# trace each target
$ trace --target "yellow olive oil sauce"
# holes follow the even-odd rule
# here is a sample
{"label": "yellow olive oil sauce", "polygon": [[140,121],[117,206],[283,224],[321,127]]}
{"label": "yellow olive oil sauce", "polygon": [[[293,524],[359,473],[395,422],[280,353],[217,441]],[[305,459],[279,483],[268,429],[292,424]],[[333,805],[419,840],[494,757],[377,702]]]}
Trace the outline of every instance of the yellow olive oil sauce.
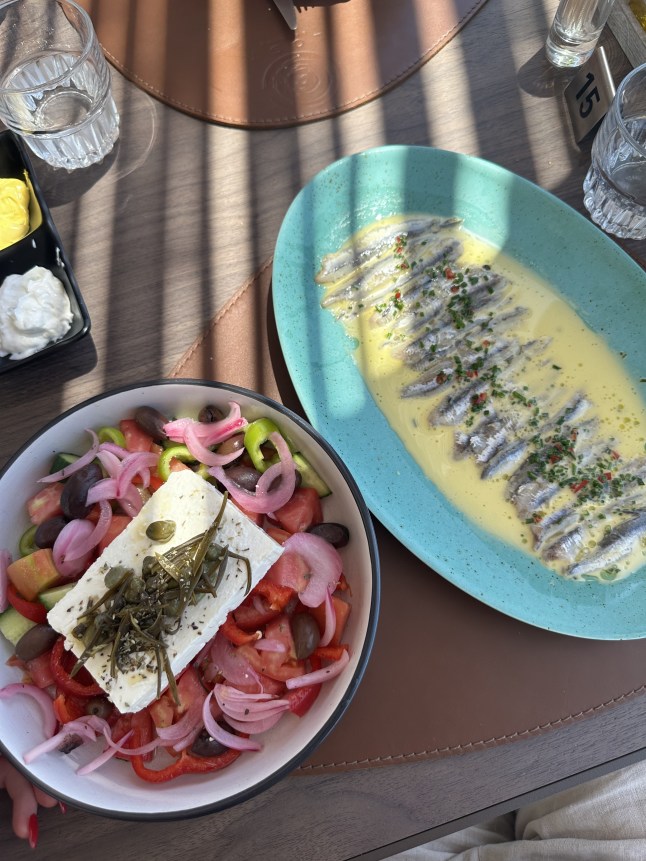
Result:
{"label": "yellow olive oil sauce", "polygon": [[[600,422],[594,439],[607,441],[621,455],[622,463],[644,456],[646,436],[646,405],[622,366],[622,361],[599,336],[589,329],[569,304],[548,284],[534,273],[481,239],[457,226],[446,231],[461,241],[464,251],[457,261],[457,267],[490,265],[493,271],[509,280],[513,299],[509,307],[522,306],[530,311],[511,326],[508,333],[522,341],[542,338],[550,339],[546,349],[536,357],[525,359],[514,373],[514,382],[530,396],[548,392],[555,404],[562,406],[567,397],[581,391],[592,404],[590,411]],[[504,497],[508,474],[485,480],[480,477],[480,467],[473,457],[454,458],[455,431],[461,426],[430,426],[429,415],[447,392],[415,398],[403,398],[400,393],[403,386],[414,380],[420,375],[394,356],[385,338],[388,328],[371,322],[374,305],[368,301],[358,317],[344,322],[348,335],[357,341],[354,358],[375,401],[400,439],[427,476],[451,502],[477,524],[513,546],[532,552],[534,538],[528,524],[522,521],[514,506]],[[646,546],[638,541],[634,552],[619,563],[616,578],[622,577],[643,563],[646,557]],[[566,487],[550,505],[550,510],[573,499],[573,491]],[[601,524],[594,536],[593,545],[603,534]],[[563,567],[563,563],[549,563],[556,571]]]}

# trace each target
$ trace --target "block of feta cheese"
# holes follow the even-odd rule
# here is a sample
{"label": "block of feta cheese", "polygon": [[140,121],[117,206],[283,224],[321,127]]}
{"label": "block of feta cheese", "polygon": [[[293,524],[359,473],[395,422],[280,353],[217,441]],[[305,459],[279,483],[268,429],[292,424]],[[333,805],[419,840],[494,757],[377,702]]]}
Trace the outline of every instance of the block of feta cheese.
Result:
{"label": "block of feta cheese", "polygon": [[[172,473],[167,482],[155,492],[124,531],[116,537],[78,582],[48,613],[48,623],[66,638],[66,647],[79,656],[85,647],[72,633],[82,612],[106,592],[105,574],[113,566],[122,565],[140,574],[144,556],[163,553],[203,532],[211,526],[222,504],[222,494],[213,486],[188,469]],[[216,598],[209,594],[203,595],[197,603],[186,608],[176,633],[164,638],[173,673],[176,677],[216,633],[230,611],[240,605],[246,593],[247,571],[244,562],[230,558]],[[157,698],[157,669],[155,660],[148,661],[148,666],[117,673],[114,679],[110,674],[110,646],[88,658],[85,665],[120,712],[137,712]],[[253,588],[282,553],[282,547],[228,501],[221,524],[215,536],[216,543],[250,559]],[[173,520],[177,526],[173,539],[162,544],[151,540],[145,535],[148,524],[159,520]],[[162,690],[168,685],[165,673],[162,679]]]}

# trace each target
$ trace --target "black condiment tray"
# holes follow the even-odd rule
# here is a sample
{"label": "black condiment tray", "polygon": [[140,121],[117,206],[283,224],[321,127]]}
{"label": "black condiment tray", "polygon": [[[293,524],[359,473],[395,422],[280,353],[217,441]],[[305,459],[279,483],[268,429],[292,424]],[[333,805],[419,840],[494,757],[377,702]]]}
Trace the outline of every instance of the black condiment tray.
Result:
{"label": "black condiment tray", "polygon": [[90,331],[90,318],[68,258],[34,172],[25,146],[19,138],[10,131],[2,131],[0,135],[0,178],[19,178],[29,183],[32,197],[30,216],[32,228],[25,237],[0,251],[0,285],[9,274],[23,274],[34,266],[41,266],[50,270],[62,283],[69,297],[73,320],[70,328],[64,336],[31,356],[16,360],[0,356],[0,374],[20,367],[29,362],[46,356],[80,339]]}

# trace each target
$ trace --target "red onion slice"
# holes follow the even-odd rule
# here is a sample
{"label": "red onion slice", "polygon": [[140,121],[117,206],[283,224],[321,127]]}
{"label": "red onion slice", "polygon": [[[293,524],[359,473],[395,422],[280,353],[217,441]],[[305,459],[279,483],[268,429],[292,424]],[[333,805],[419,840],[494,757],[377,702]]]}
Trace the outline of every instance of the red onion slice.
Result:
{"label": "red onion slice", "polygon": [[76,770],[76,775],[83,776],[92,772],[114,757],[118,753],[129,753],[133,756],[133,752],[123,748],[123,746],[129,739],[132,735],[134,731],[130,729],[120,740],[118,744],[114,743],[111,738],[105,737],[109,744],[102,753],[93,760]]}
{"label": "red onion slice", "polygon": [[110,728],[106,721],[95,716],[84,717],[64,724],[59,732],[23,755],[24,763],[29,764],[42,755],[58,748],[69,739],[75,737],[80,737],[88,742],[94,742],[98,733],[104,732],[104,727]]}
{"label": "red onion slice", "polygon": [[[134,478],[138,475],[143,477],[144,474],[149,468],[157,465],[159,459],[158,455],[152,452],[135,452],[127,456],[122,463],[122,468],[117,480],[117,499],[125,496],[127,490]],[[149,471],[148,473],[148,484],[149,482]]]}
{"label": "red onion slice", "polygon": [[0,551],[0,613],[5,611],[8,607],[8,575],[7,571],[8,567],[11,563],[12,559],[11,555],[7,549],[3,548]]}
{"label": "red onion slice", "polygon": [[53,547],[53,559],[55,566],[63,578],[72,579],[84,571],[90,561],[91,551],[84,556],[68,560],[66,556],[79,542],[87,540],[94,530],[94,526],[89,520],[73,520],[66,524],[57,537]]}
{"label": "red onion slice", "polygon": [[325,628],[320,640],[320,646],[328,646],[333,637],[336,629],[336,614],[330,591],[326,591],[325,598]]}
{"label": "red onion slice", "polygon": [[262,745],[257,741],[230,733],[223,728],[213,719],[210,709],[210,704],[213,694],[213,690],[207,696],[203,705],[202,712],[202,717],[204,724],[206,730],[212,738],[218,741],[226,747],[231,749],[240,750],[258,751],[262,749]]}
{"label": "red onion slice", "polygon": [[[215,477],[229,492],[233,499],[237,502],[247,511],[254,513],[268,513],[279,509],[292,497],[296,482],[296,469],[288,446],[280,434],[274,432],[268,436],[277,449],[280,459],[279,463],[269,468],[259,481],[256,492],[250,492],[242,488],[227,477],[225,471],[220,467],[216,466],[209,469],[209,473]],[[276,490],[268,490],[269,484],[279,475],[280,482]],[[272,470],[270,481],[265,477]],[[278,470],[273,469],[278,466]]]}
{"label": "red onion slice", "polygon": [[318,607],[324,602],[326,594],[334,591],[342,573],[342,563],[341,556],[335,548],[321,537],[311,533],[299,532],[290,536],[283,544],[285,551],[293,551],[299,554],[307,563],[312,574],[306,587],[300,594],[300,600],[306,607]]}
{"label": "red onion slice", "polygon": [[188,444],[186,440],[186,432],[188,427],[193,428],[196,437],[201,445],[207,447],[221,442],[228,438],[235,433],[245,428],[249,422],[241,416],[241,407],[235,402],[229,402],[230,413],[223,419],[216,422],[201,422],[188,418],[181,418],[165,424],[163,430],[171,441]]}
{"label": "red onion slice", "polygon": [[57,725],[57,719],[54,710],[52,700],[48,693],[34,685],[21,683],[12,683],[0,689],[0,698],[9,698],[21,693],[32,697],[39,705],[42,710],[45,721],[44,726],[45,735],[48,739],[53,736],[56,731]]}
{"label": "red onion slice", "polygon": [[343,655],[336,661],[328,666],[297,677],[287,679],[285,683],[288,690],[321,683],[332,679],[339,675],[349,662],[349,653],[345,649]]}
{"label": "red onion slice", "polygon": [[227,721],[233,729],[255,735],[267,731],[277,724],[285,713],[285,710],[281,710],[273,715],[268,717],[252,721],[243,722],[227,715]]}
{"label": "red onion slice", "polygon": [[100,462],[104,470],[110,478],[117,478],[121,470],[121,459],[114,453],[104,449],[102,445],[97,454],[97,458]]}
{"label": "red onion slice", "polygon": [[90,428],[85,431],[91,435],[93,442],[92,446],[87,452],[72,463],[67,465],[61,470],[43,477],[38,481],[41,483],[51,483],[65,479],[79,470],[96,458],[99,447],[99,441],[95,432]]}
{"label": "red onion slice", "polygon": [[112,442],[107,441],[100,444],[99,449],[99,453],[106,452],[116,456],[119,460],[123,460],[130,452],[126,449]]}
{"label": "red onion slice", "polygon": [[222,634],[218,633],[213,640],[210,653],[210,658],[212,662],[226,679],[233,684],[249,685],[255,684],[260,691],[261,683],[258,675],[251,665]]}
{"label": "red onion slice", "polygon": [[64,562],[72,562],[84,557],[94,549],[104,537],[108,531],[110,527],[112,519],[112,511],[111,507],[107,501],[101,500],[98,504],[100,508],[100,515],[92,531],[86,536],[80,536],[77,541],[73,538],[64,554]]}
{"label": "red onion slice", "polygon": [[165,743],[174,744],[184,738],[201,724],[201,712],[203,699],[193,701],[191,706],[179,721],[167,727],[159,727],[156,729],[158,737]]}
{"label": "red onion slice", "polygon": [[185,433],[185,444],[195,459],[209,466],[223,466],[240,457],[244,452],[244,447],[226,454],[222,455],[212,451],[201,443],[197,435],[193,425],[187,425]]}

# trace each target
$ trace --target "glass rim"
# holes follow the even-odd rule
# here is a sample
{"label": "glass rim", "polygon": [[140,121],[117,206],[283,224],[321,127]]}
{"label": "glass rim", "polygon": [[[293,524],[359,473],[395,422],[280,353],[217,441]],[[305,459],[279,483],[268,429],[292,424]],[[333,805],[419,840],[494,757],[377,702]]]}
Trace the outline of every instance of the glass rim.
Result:
{"label": "glass rim", "polygon": [[[88,13],[73,0],[53,0],[59,6],[65,5],[73,7],[77,12],[88,30],[90,39],[80,55],[65,72],[49,80],[44,84],[25,87],[7,87],[0,85],[0,96],[19,95],[40,92],[46,87],[51,88],[67,78],[83,64],[94,47],[93,43],[96,38],[92,21]],[[21,0],[5,0],[0,3],[0,11],[3,7],[11,5]]]}
{"label": "glass rim", "polygon": [[626,88],[638,74],[643,73],[646,75],[646,62],[631,70],[623,79],[617,88],[611,108],[615,116],[616,121],[624,137],[637,152],[646,160],[646,147],[635,139],[628,129],[625,121],[619,106],[624,94]]}

